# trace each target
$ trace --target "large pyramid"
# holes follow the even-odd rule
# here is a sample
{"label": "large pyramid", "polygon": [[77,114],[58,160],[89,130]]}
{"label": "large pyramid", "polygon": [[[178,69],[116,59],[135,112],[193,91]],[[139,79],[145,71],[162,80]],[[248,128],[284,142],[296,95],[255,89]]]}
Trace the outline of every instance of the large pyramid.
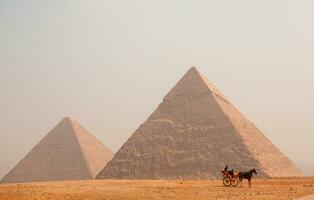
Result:
{"label": "large pyramid", "polygon": [[221,178],[220,169],[227,164],[238,170],[244,170],[256,168],[260,177],[301,176],[301,173],[290,160],[281,153],[263,134],[256,126],[249,121],[202,75],[193,66],[165,97],[163,101],[153,113],[135,132],[124,144],[102,171],[98,174],[96,178],[155,179],[198,178]]}
{"label": "large pyramid", "polygon": [[0,182],[22,182],[45,181],[66,180],[89,179],[93,179],[113,156],[113,153],[85,129],[80,126],[78,122],[69,118],[64,118],[61,122],[42,139]]}

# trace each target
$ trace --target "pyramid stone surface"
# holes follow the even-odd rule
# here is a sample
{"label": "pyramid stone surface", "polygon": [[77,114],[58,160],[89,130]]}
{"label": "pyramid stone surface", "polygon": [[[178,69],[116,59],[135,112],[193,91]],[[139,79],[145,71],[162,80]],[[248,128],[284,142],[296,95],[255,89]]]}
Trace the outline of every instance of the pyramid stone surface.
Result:
{"label": "pyramid stone surface", "polygon": [[256,168],[260,177],[290,176],[298,176],[302,175],[290,160],[286,157],[249,121],[214,87],[193,66],[166,96],[163,101],[153,113],[135,132],[124,144],[102,171],[98,174],[97,178],[156,179],[197,178],[221,178],[220,169],[231,162],[233,169],[242,170]]}
{"label": "pyramid stone surface", "polygon": [[64,118],[61,122],[40,141],[16,166],[3,178],[1,182],[23,182],[44,181],[67,180],[89,179],[93,179],[113,156],[113,152],[106,147],[97,139],[75,121],[70,118]]}

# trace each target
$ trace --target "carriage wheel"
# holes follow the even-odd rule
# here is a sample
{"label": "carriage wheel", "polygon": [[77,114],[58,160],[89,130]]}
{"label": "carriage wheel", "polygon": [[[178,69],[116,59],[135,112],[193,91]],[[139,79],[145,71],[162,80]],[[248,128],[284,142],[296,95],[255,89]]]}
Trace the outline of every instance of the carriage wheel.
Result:
{"label": "carriage wheel", "polygon": [[230,177],[223,177],[223,184],[225,187],[229,187],[230,186],[232,181]]}
{"label": "carriage wheel", "polygon": [[231,185],[235,187],[237,186],[239,182],[239,178],[237,177],[233,177],[231,180]]}

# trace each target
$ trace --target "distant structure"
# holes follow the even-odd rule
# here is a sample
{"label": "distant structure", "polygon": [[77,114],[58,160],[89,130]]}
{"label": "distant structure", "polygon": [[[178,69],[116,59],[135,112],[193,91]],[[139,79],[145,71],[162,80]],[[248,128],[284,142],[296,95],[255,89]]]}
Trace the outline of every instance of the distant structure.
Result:
{"label": "distant structure", "polygon": [[105,146],[85,129],[79,125],[77,121],[67,117],[65,118],[51,131],[19,162],[1,181],[6,183],[23,182],[69,180],[88,179],[93,179],[113,156],[112,151]]}
{"label": "distant structure", "polygon": [[256,126],[249,121],[193,66],[165,97],[160,105],[123,145],[113,158],[97,176],[98,179],[114,178],[119,179],[170,179],[185,178],[189,179],[198,178],[221,178],[220,170],[228,163],[238,170],[244,170],[256,168],[259,176],[264,177],[301,176],[302,174],[289,159],[282,154],[263,134]]}

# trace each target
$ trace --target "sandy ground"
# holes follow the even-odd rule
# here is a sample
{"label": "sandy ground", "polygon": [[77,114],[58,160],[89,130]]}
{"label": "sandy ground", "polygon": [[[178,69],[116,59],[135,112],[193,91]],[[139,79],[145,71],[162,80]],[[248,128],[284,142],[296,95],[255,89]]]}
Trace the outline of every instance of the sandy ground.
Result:
{"label": "sandy ground", "polygon": [[117,200],[122,200],[126,199],[130,200],[159,199],[187,199],[191,200],[214,199],[236,199],[259,200],[263,199],[272,200],[280,200],[295,199],[299,197],[314,194],[314,177],[309,178],[259,179],[254,179],[252,183],[252,187],[248,188],[247,182],[244,182],[243,187],[231,187],[227,188],[223,186],[221,180],[130,180],[101,180],[79,181],[52,182],[40,183],[18,184],[0,184],[0,200],[12,200],[16,199],[23,200],[67,199],[71,200],[78,199],[86,200],[90,199]]}
{"label": "sandy ground", "polygon": [[314,200],[314,195],[311,195],[303,197],[296,199],[299,200]]}

